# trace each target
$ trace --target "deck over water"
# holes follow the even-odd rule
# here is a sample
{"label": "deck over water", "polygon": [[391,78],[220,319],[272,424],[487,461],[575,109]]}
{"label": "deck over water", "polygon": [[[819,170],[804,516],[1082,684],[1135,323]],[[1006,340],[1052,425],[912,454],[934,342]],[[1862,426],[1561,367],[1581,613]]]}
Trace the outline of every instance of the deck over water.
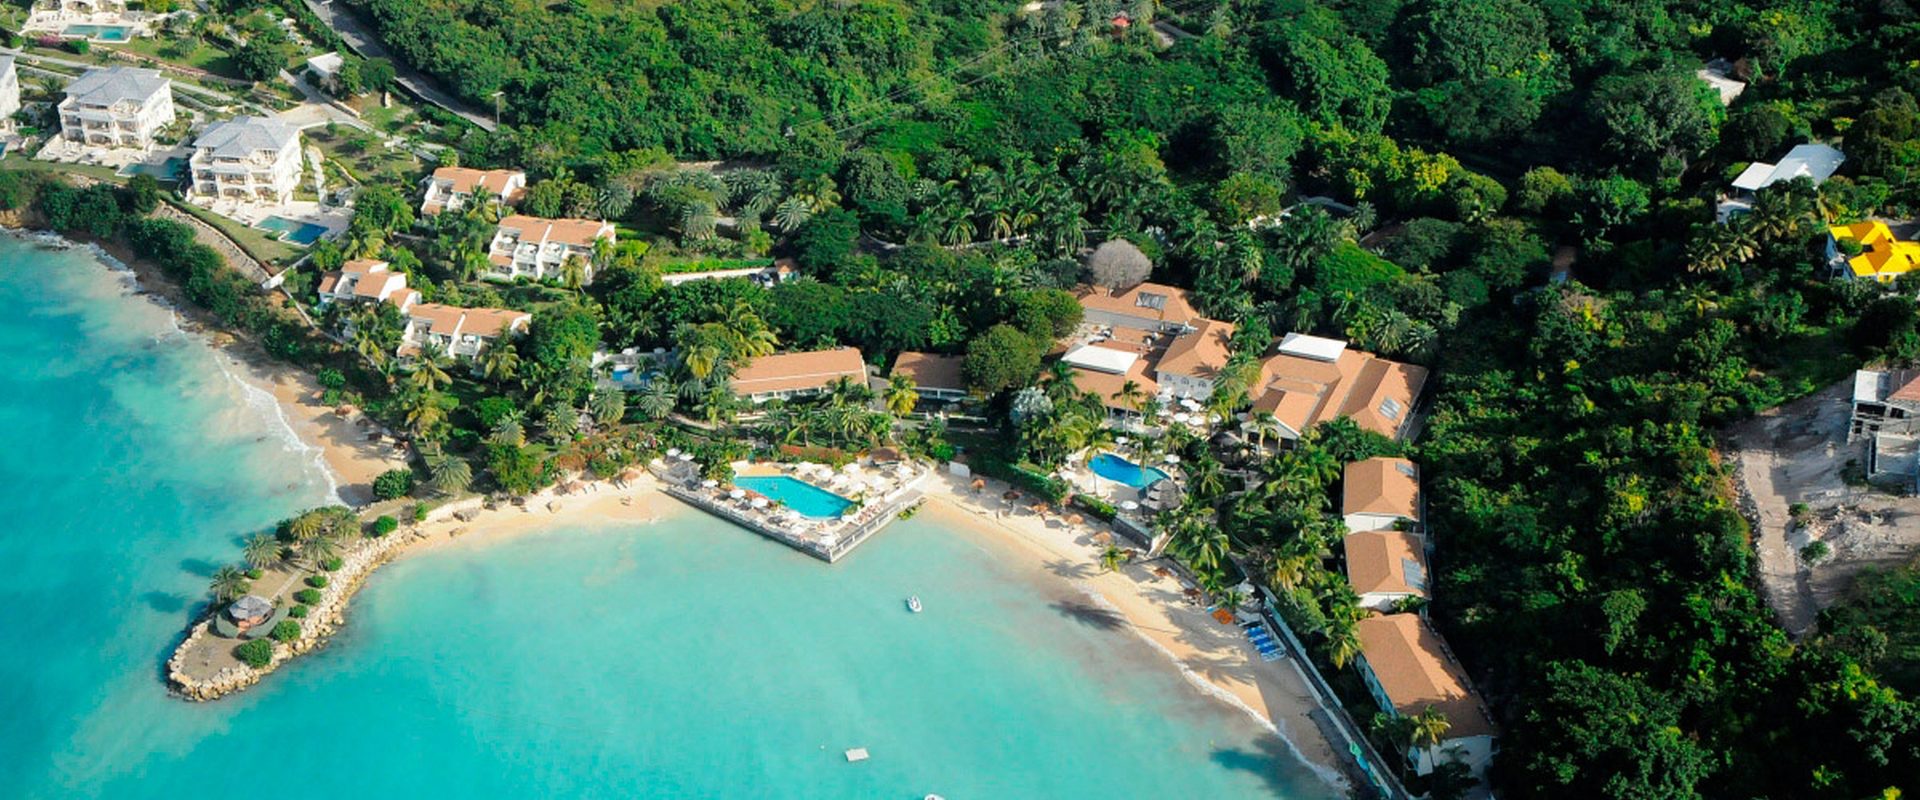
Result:
{"label": "deck over water", "polygon": [[810,536],[783,526],[776,520],[742,511],[724,496],[716,496],[713,490],[663,482],[662,487],[666,493],[689,504],[775,540],[829,563],[839,560],[899,517],[899,513],[921,501],[923,494],[910,485],[889,497],[865,506],[862,514],[872,514],[860,523],[833,531],[836,538],[831,544],[821,542],[817,536]]}

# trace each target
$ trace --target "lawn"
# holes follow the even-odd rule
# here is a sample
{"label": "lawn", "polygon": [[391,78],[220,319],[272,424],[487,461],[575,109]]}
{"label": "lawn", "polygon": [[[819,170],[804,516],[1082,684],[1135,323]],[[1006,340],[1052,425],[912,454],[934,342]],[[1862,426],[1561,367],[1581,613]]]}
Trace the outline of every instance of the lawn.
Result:
{"label": "lawn", "polygon": [[283,265],[291,262],[300,252],[297,248],[274,238],[267,232],[243,225],[238,222],[183,202],[171,202],[175,207],[213,225],[235,241],[240,247],[255,259],[265,264]]}
{"label": "lawn", "polygon": [[422,163],[414,154],[405,148],[387,148],[373,134],[345,127],[331,125],[305,131],[307,140],[322,151],[330,161],[341,166],[356,180],[362,183],[410,183],[421,173]]}
{"label": "lawn", "polygon": [[131,52],[159,59],[168,63],[205,71],[227,78],[242,79],[233,65],[230,53],[196,39],[174,39],[162,37],[140,38],[119,47]]}

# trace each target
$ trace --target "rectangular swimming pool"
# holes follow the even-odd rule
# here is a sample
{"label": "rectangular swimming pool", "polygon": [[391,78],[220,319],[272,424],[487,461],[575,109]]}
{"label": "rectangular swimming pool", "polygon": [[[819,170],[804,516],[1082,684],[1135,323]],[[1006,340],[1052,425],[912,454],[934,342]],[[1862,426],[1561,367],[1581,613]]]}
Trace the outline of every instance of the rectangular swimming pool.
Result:
{"label": "rectangular swimming pool", "polygon": [[63,34],[67,36],[105,42],[128,42],[131,37],[131,28],[127,26],[120,26],[85,24],[73,24],[66,26],[63,30]]}
{"label": "rectangular swimming pool", "polygon": [[819,519],[834,519],[840,517],[846,510],[854,505],[852,501],[806,482],[787,476],[786,475],[737,477],[734,481],[736,487],[763,495],[790,508],[804,516]]}
{"label": "rectangular swimming pool", "polygon": [[279,234],[278,238],[304,246],[311,245],[327,232],[328,228],[324,226],[276,216],[270,216],[260,221],[255,227]]}

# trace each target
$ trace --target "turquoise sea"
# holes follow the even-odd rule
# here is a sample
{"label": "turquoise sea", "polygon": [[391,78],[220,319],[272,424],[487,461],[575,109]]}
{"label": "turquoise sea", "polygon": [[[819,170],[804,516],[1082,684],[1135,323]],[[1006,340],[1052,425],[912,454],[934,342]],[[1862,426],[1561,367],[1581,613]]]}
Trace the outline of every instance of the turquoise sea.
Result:
{"label": "turquoise sea", "polygon": [[[0,239],[0,467],[0,798],[250,796],[281,798],[486,797],[831,798],[1062,798],[1335,797],[1277,737],[1191,687],[1152,650],[1088,610],[1069,584],[1003,560],[981,542],[921,519],[898,525],[832,568],[692,511],[651,524],[550,530],[494,541],[459,543],[385,568],[356,600],[349,627],[327,648],[228,701],[193,705],[164,696],[160,667],[216,565],[235,557],[240,537],[331,493],[315,462],[205,347],[83,250],[54,251]],[[872,760],[849,765],[841,752],[866,746]],[[923,615],[903,609],[908,593],[927,602]]]}

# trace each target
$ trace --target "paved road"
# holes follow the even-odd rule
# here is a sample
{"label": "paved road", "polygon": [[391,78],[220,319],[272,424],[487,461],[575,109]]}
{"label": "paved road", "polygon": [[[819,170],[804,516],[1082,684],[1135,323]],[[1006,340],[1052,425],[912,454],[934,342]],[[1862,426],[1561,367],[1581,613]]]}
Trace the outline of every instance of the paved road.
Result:
{"label": "paved road", "polygon": [[347,43],[356,53],[365,58],[383,58],[392,62],[396,71],[396,82],[415,96],[460,116],[484,130],[493,131],[496,127],[490,116],[478,112],[450,93],[440,88],[430,79],[391,54],[369,28],[333,0],[304,0],[306,6]]}

